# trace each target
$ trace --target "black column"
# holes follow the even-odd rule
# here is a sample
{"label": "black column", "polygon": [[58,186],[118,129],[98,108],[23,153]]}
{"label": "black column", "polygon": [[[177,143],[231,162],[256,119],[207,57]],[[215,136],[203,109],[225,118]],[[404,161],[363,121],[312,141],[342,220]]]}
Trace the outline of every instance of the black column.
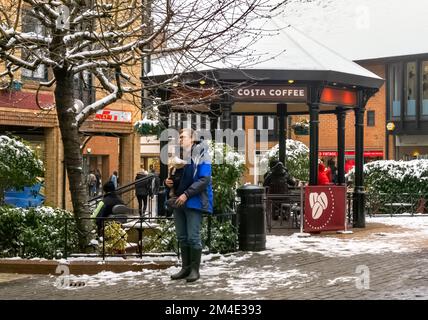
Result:
{"label": "black column", "polygon": [[[157,210],[159,216],[166,216],[166,212],[164,206],[165,199],[164,184],[165,179],[168,177],[168,166],[167,162],[168,156],[168,137],[165,131],[164,133],[161,134],[160,145],[160,172],[159,176],[160,180],[160,185],[159,192],[157,198],[158,199]],[[159,107],[159,112],[160,120],[163,126],[164,130],[168,129],[168,120],[170,109],[167,105]]]}
{"label": "black column", "polygon": [[279,147],[279,161],[286,165],[286,144],[285,125],[287,109],[287,105],[285,104],[277,104],[277,112],[279,132],[278,131]]}
{"label": "black column", "polygon": [[[224,103],[222,103],[221,107],[222,111],[221,126],[221,130],[232,129],[232,123],[231,114],[232,104],[228,102]],[[230,130],[228,130],[229,132],[226,131],[226,134],[224,134],[223,142],[225,143],[230,142],[233,146],[233,141],[231,141]]]}
{"label": "black column", "polygon": [[355,113],[355,182],[353,198],[353,227],[364,228],[365,226],[364,204],[365,196],[363,184],[363,168],[364,160],[363,156],[364,148],[364,114],[365,110],[364,105],[363,92],[359,91],[358,94],[358,107],[354,109]]}
{"label": "black column", "polygon": [[209,119],[210,123],[210,132],[212,141],[214,141],[216,140],[215,133],[217,129],[218,124],[218,120],[220,113],[220,106],[217,104],[212,104],[210,107]]}
{"label": "black column", "polygon": [[232,104],[228,103],[224,103],[223,105],[222,103],[222,113],[221,126],[223,130],[232,128],[232,124],[231,113]]}
{"label": "black column", "polygon": [[316,103],[309,104],[310,120],[310,148],[309,146],[310,152],[310,170],[309,185],[318,185],[318,168],[319,134],[319,105],[320,104]]}
{"label": "black column", "polygon": [[340,186],[345,184],[345,129],[346,113],[343,108],[337,108],[337,142],[338,150],[337,148],[338,153],[337,160],[337,182]]}

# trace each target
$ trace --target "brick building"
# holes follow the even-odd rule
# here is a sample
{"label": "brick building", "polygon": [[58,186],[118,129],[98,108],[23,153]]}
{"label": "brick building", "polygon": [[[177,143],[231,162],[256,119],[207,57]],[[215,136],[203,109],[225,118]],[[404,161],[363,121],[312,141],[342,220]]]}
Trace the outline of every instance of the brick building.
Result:
{"label": "brick building", "polygon": [[[23,90],[15,91],[4,90],[0,92],[0,134],[10,133],[27,140],[44,162],[45,172],[44,176],[46,204],[71,209],[70,197],[67,191],[67,180],[64,172],[62,142],[55,111],[46,112],[39,109],[35,102],[35,92],[23,76]],[[92,117],[83,124],[81,131],[90,139],[86,144],[84,150],[84,169],[86,171],[98,169],[102,172],[102,180],[106,181],[114,170],[118,170],[120,182],[125,183],[133,181],[135,174],[140,169],[140,150],[139,137],[133,133],[133,123],[140,114],[132,105],[120,102],[110,106],[107,110],[103,110],[104,115],[98,114]],[[53,91],[45,91],[40,95],[45,103],[54,103]],[[123,121],[118,121],[113,115],[123,116]]]}

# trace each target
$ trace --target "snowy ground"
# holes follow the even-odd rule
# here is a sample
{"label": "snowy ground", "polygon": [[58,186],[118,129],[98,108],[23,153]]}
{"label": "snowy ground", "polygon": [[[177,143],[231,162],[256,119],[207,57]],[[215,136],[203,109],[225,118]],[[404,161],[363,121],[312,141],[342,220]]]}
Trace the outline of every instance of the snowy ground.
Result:
{"label": "snowy ground", "polygon": [[[259,252],[240,252],[224,255],[216,254],[204,255],[203,260],[203,274],[206,279],[203,287],[183,284],[179,284],[170,280],[169,276],[179,270],[176,266],[163,270],[144,270],[140,272],[130,272],[120,273],[104,272],[91,276],[84,275],[80,276],[71,275],[67,281],[78,284],[74,286],[65,286],[61,279],[55,279],[55,286],[59,289],[75,290],[81,288],[77,285],[83,281],[86,287],[96,287],[102,285],[110,286],[119,283],[131,286],[140,285],[151,287],[161,284],[169,288],[176,288],[181,285],[194,293],[199,290],[206,290],[210,288],[215,292],[222,292],[241,295],[267,292],[273,285],[277,287],[298,288],[318,278],[317,272],[304,272],[296,268],[281,268],[281,262],[284,257],[298,257],[300,253],[308,254],[315,253],[322,256],[344,258],[362,254],[371,254],[404,253],[415,252],[427,247],[428,241],[428,216],[417,216],[413,217],[403,217],[367,218],[367,230],[349,235],[324,234],[312,236],[308,238],[300,238],[295,234],[288,236],[267,235],[267,250]],[[352,276],[332,277],[324,285],[329,286],[334,286],[342,283],[355,282],[356,277]],[[269,263],[255,267],[245,263],[260,259]]]}

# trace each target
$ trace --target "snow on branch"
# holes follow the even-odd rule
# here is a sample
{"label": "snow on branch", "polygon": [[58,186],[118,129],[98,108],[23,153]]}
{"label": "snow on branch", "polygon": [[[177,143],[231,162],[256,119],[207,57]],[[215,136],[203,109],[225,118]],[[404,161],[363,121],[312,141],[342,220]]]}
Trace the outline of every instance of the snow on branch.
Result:
{"label": "snow on branch", "polygon": [[122,93],[117,86],[112,93],[101,99],[83,108],[83,110],[77,114],[76,119],[76,124],[79,126],[85,121],[88,116],[96,112],[97,111],[102,109],[108,105],[109,105],[121,98],[122,94]]}
{"label": "snow on branch", "polygon": [[35,8],[41,11],[39,12],[45,15],[54,20],[58,19],[59,14],[53,8],[53,6],[57,7],[51,0],[49,4],[42,0],[43,1],[33,0],[24,0],[24,2],[29,4]]}
{"label": "snow on branch", "polygon": [[0,53],[0,57],[4,58],[12,63],[17,66],[26,68],[27,69],[31,70],[35,70],[41,62],[40,60],[36,60],[32,62],[31,63],[24,60],[11,54],[5,52],[1,52],[3,53]]}

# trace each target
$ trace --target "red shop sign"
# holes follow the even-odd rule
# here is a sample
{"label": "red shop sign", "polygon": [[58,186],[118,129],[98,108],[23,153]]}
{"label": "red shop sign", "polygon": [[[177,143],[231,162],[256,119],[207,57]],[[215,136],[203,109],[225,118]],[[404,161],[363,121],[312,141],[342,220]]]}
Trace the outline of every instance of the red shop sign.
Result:
{"label": "red shop sign", "polygon": [[345,230],[346,206],[346,186],[324,185],[326,186],[306,186],[305,191],[304,230],[306,232],[334,231],[341,230]]}
{"label": "red shop sign", "polygon": [[[364,151],[363,155],[365,156],[363,157],[383,157],[383,151]],[[320,151],[319,154],[319,156],[324,157],[337,157],[338,153],[337,151]],[[355,155],[355,151],[347,151],[346,150],[345,155]]]}

